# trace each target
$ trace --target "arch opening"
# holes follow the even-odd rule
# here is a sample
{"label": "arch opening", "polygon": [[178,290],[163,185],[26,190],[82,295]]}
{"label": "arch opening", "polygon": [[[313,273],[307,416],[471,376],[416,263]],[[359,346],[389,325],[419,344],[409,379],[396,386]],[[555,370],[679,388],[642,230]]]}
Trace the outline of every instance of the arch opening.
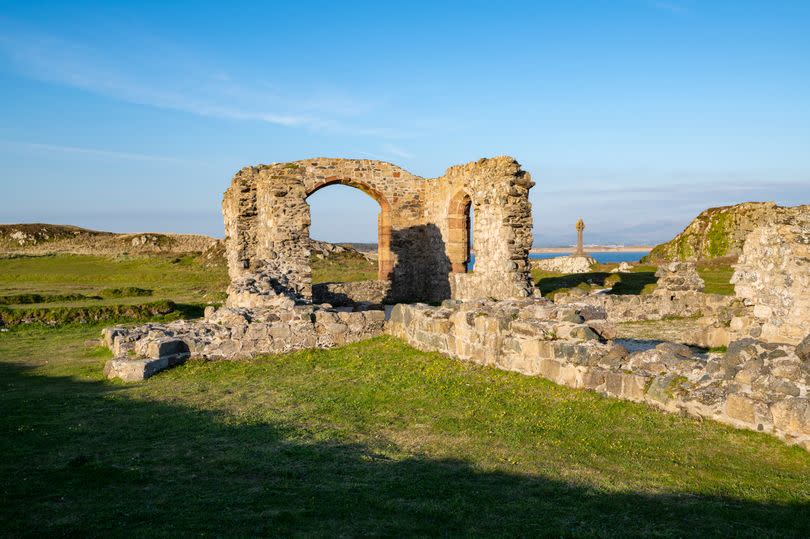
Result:
{"label": "arch opening", "polygon": [[474,217],[471,198],[465,191],[461,191],[451,198],[448,210],[448,257],[451,262],[451,273],[465,273],[473,269],[474,261],[474,253],[472,249],[472,225]]}
{"label": "arch opening", "polygon": [[334,185],[341,185],[358,189],[377,202],[380,208],[377,217],[377,280],[391,280],[394,264],[391,248],[392,226],[392,217],[391,206],[382,194],[364,183],[351,180],[338,179],[323,182],[310,189],[306,194],[307,205],[309,202],[309,198],[316,193],[325,188]]}

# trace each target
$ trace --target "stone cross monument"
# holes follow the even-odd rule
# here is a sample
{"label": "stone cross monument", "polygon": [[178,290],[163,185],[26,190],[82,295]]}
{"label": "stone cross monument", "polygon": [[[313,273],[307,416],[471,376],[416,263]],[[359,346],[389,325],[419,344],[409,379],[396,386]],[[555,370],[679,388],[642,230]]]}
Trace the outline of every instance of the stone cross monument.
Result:
{"label": "stone cross monument", "polygon": [[578,235],[577,246],[572,256],[586,256],[583,246],[583,233],[585,225],[581,217],[577,222],[575,226]]}

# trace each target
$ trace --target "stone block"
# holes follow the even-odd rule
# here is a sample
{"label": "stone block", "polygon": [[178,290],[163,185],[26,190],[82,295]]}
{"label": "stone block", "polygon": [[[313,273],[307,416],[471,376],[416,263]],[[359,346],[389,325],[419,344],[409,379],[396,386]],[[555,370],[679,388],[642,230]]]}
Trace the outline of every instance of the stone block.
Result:
{"label": "stone block", "polygon": [[560,362],[553,359],[541,359],[539,367],[540,367],[540,374],[544,377],[550,380],[555,381],[559,379],[559,375],[561,366]]}
{"label": "stone block", "polygon": [[[273,324],[267,329],[267,334],[275,340],[282,340],[290,337],[292,333],[289,324],[281,322],[283,323],[279,323]],[[336,324],[329,324],[329,326],[338,325]],[[333,331],[327,330],[331,333]],[[341,326],[345,328],[347,326]]]}
{"label": "stone block", "polygon": [[155,359],[130,359],[120,358],[108,360],[105,365],[104,370],[104,376],[109,379],[118,378],[124,381],[129,382],[141,381],[171,366],[167,357]]}
{"label": "stone block", "polygon": [[647,382],[652,378],[647,376],[628,374],[622,374],[622,389],[621,396],[629,400],[640,402],[644,400],[644,398]]}
{"label": "stone block", "polygon": [[665,405],[673,399],[673,385],[677,379],[676,375],[666,375],[662,376],[659,376],[653,379],[646,391],[646,400]]}
{"label": "stone block", "polygon": [[578,388],[582,386],[578,368],[572,365],[561,365],[559,371],[557,379],[555,381],[562,385],[573,388]]}
{"label": "stone block", "polygon": [[784,432],[792,434],[810,435],[810,399],[806,398],[788,398],[771,405],[770,409],[773,416],[773,423],[776,428]]}
{"label": "stone block", "polygon": [[803,362],[810,364],[810,333],[799,343],[796,348],[795,353]]}
{"label": "stone block", "polygon": [[179,339],[164,338],[162,339],[148,342],[145,355],[149,359],[154,359],[167,358],[170,367],[184,361],[190,356],[188,345],[183,340]]}
{"label": "stone block", "polygon": [[722,327],[709,327],[704,329],[701,337],[702,345],[709,348],[726,347],[730,344],[731,336],[728,328]]}
{"label": "stone block", "polygon": [[124,335],[128,332],[125,328],[119,327],[111,327],[109,328],[104,328],[101,333],[103,342],[106,347],[112,348],[114,341],[115,337],[120,335]]}
{"label": "stone block", "polygon": [[605,383],[606,377],[606,371],[597,367],[590,367],[585,370],[582,375],[582,387],[589,389],[596,390],[602,389],[602,387]]}
{"label": "stone block", "polygon": [[618,372],[608,371],[605,375],[605,392],[609,395],[617,397],[620,397],[622,393],[622,382],[623,374]]}
{"label": "stone block", "polygon": [[752,424],[756,423],[756,409],[754,400],[746,396],[738,394],[729,394],[726,399],[725,405],[723,410],[726,415],[737,421]]}

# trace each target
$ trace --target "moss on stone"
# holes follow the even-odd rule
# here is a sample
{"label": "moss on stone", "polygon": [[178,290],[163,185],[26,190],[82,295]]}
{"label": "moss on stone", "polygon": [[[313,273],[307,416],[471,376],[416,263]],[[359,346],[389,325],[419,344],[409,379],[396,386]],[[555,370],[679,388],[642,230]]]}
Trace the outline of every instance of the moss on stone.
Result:
{"label": "moss on stone", "polygon": [[731,215],[726,212],[718,212],[711,217],[707,233],[706,250],[706,255],[710,258],[722,257],[727,254],[729,246],[729,236],[731,220]]}

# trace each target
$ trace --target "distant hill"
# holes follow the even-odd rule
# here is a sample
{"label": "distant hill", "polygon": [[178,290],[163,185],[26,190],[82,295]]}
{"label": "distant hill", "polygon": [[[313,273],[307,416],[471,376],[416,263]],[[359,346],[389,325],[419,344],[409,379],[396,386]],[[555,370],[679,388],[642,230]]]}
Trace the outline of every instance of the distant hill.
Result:
{"label": "distant hill", "polygon": [[[203,235],[152,233],[116,233],[92,230],[74,226],[34,223],[32,224],[0,224],[0,256],[66,254],[113,256],[126,255],[200,255],[210,264],[225,264],[225,249],[223,240]],[[376,251],[368,253],[359,250],[349,244],[338,245],[311,239],[310,248],[314,257],[322,259],[341,254],[369,258],[376,258]]]}
{"label": "distant hill", "polygon": [[696,261],[727,257],[735,260],[740,253],[746,237],[756,227],[773,222],[789,222],[798,215],[810,213],[810,205],[787,207],[779,206],[772,202],[748,202],[737,205],[709,208],[701,213],[680,233],[671,240],[653,248],[648,256],[649,261],[656,262],[679,260]]}
{"label": "distant hill", "polygon": [[212,249],[217,249],[222,240],[202,235],[149,233],[139,233],[121,234],[92,230],[68,225],[34,224],[12,224],[0,225],[0,255],[36,255],[61,253],[99,255],[142,254],[170,253],[175,254],[200,254]]}

